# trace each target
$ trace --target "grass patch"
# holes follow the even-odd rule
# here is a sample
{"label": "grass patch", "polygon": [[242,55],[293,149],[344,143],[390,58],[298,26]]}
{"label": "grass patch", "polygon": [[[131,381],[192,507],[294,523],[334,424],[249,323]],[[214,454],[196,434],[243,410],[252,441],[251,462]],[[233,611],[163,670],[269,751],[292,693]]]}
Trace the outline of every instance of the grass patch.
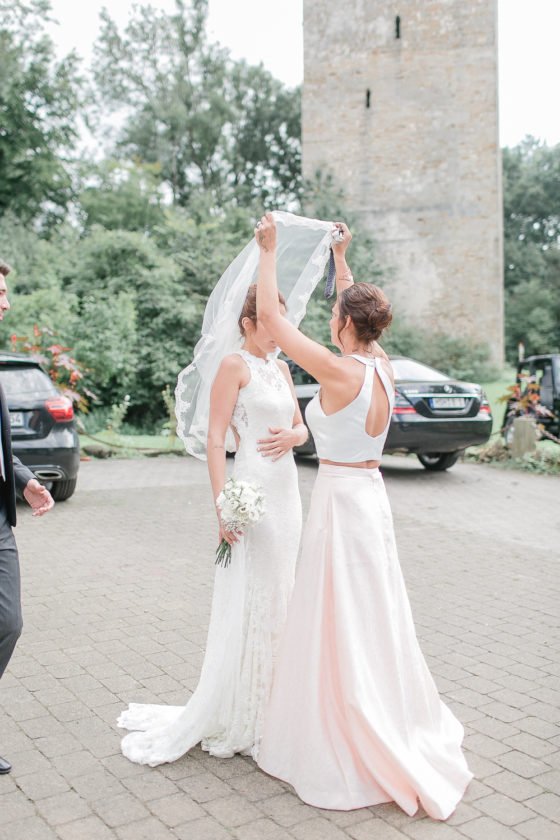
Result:
{"label": "grass patch", "polygon": [[158,453],[184,454],[185,450],[183,443],[179,438],[162,435],[136,434],[137,435],[116,434],[107,430],[102,430],[94,435],[80,434],[80,440],[81,448],[90,446],[102,445],[113,451],[118,457],[128,457]]}
{"label": "grass patch", "polygon": [[516,369],[512,368],[505,368],[498,380],[493,381],[481,384],[486,394],[491,407],[493,422],[493,433],[499,432],[501,427],[505,411],[505,403],[499,402],[499,398],[507,392],[507,388],[515,384]]}
{"label": "grass patch", "polygon": [[512,458],[510,450],[506,447],[500,439],[494,439],[494,441],[479,447],[473,447],[467,450],[465,457],[467,461],[487,464],[508,469],[513,469],[540,474],[555,475],[560,475],[560,446],[550,441],[543,441],[538,444],[535,451],[517,459]]}
{"label": "grass patch", "polygon": [[489,464],[508,469],[514,469],[541,474],[560,475],[560,446],[551,441],[545,440],[538,441],[536,451],[519,459],[513,459],[499,434],[505,411],[505,403],[498,401],[515,382],[516,368],[505,368],[499,379],[481,384],[486,394],[492,410],[493,424],[492,435],[488,443],[481,446],[471,447],[466,450],[465,459],[470,462]]}

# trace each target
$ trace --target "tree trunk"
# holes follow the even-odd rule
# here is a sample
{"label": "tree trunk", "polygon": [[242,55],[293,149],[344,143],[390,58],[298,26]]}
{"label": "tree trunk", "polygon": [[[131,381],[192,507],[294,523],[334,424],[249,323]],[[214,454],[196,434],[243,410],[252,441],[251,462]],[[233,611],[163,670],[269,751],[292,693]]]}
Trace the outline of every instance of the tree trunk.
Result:
{"label": "tree trunk", "polygon": [[535,451],[537,440],[536,427],[534,422],[531,418],[525,417],[519,417],[514,419],[513,426],[512,457],[516,458],[520,458],[527,454]]}

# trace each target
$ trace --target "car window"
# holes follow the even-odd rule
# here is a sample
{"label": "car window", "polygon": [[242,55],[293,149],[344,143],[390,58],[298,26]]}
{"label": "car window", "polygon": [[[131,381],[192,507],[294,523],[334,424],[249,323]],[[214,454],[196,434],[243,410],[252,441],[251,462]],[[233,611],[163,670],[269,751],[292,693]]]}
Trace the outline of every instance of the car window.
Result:
{"label": "car window", "polygon": [[553,378],[555,385],[556,390],[560,392],[560,357],[556,357],[558,358],[553,359]]}
{"label": "car window", "polygon": [[15,366],[11,367],[1,365],[0,368],[0,382],[8,398],[24,398],[36,397],[40,398],[48,396],[58,392],[46,373],[36,367]]}
{"label": "car window", "polygon": [[541,368],[537,369],[537,380],[539,384],[542,384],[543,380],[551,384],[552,384],[552,366],[550,363]]}
{"label": "car window", "polygon": [[395,379],[402,381],[442,381],[450,379],[447,375],[433,368],[410,359],[400,358],[390,360],[393,368]]}

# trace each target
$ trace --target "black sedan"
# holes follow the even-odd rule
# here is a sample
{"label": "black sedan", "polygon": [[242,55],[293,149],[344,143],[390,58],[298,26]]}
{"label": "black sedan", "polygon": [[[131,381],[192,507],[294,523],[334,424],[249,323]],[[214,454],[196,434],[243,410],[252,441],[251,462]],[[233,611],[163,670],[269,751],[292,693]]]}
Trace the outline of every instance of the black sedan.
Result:
{"label": "black sedan", "polygon": [[40,365],[27,356],[18,354],[2,353],[0,357],[0,382],[5,392],[9,410],[14,453],[34,474],[39,481],[48,487],[55,501],[64,501],[74,493],[80,461],[80,450],[72,402],[59,391]]}
{"label": "black sedan", "polygon": [[[406,357],[391,357],[395,378],[396,398],[384,452],[388,454],[395,453],[415,453],[426,470],[445,470],[452,466],[467,447],[486,443],[492,431],[492,418],[489,404],[482,389],[479,385],[454,379],[435,369]],[[289,363],[302,413],[317,391],[319,386],[312,376],[290,361]],[[306,444],[296,450],[302,454],[315,454],[315,448],[311,435]]]}

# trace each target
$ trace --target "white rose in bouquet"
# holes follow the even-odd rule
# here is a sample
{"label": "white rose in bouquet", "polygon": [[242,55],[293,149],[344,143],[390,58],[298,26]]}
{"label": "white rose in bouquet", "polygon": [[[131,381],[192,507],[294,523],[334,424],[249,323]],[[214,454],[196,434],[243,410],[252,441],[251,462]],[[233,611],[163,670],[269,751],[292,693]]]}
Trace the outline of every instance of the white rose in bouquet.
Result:
{"label": "white rose in bouquet", "polygon": [[[242,531],[247,527],[257,523],[265,513],[265,498],[261,488],[246,481],[229,478],[226,482],[223,490],[216,500],[220,513],[222,524],[229,531]],[[216,552],[216,564],[227,567],[231,561],[231,547],[226,540],[222,540]]]}

